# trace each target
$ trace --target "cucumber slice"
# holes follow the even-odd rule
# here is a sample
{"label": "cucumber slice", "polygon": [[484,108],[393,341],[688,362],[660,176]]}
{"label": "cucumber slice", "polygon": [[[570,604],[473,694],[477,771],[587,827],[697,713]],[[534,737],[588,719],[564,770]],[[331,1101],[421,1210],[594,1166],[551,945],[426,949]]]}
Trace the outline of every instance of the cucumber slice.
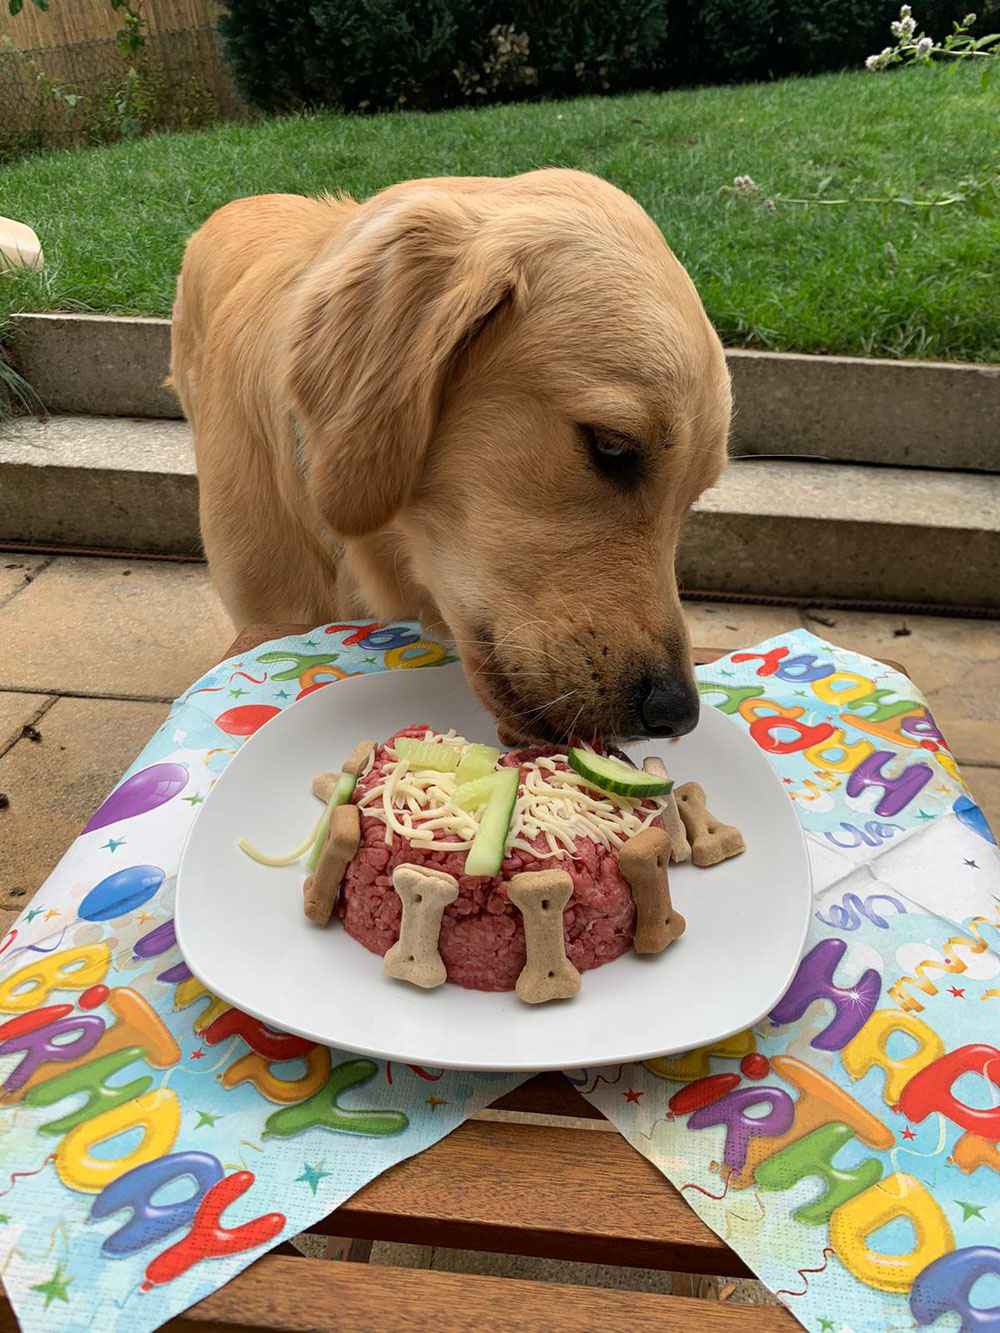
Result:
{"label": "cucumber slice", "polygon": [[472,811],[486,804],[494,789],[494,778],[497,774],[491,773],[473,780],[465,782],[456,787],[452,795],[452,800],[463,810]]}
{"label": "cucumber slice", "polygon": [[419,741],[414,738],[403,737],[396,740],[395,749],[398,758],[408,760],[414,769],[425,769],[447,773],[455,772],[458,766],[458,754],[454,747],[438,742]]}
{"label": "cucumber slice", "polygon": [[580,748],[571,748],[568,756],[570,767],[603,791],[630,797],[641,798],[665,795],[672,791],[673,782],[658,775],[634,768],[611,756],[602,756]]}
{"label": "cucumber slice", "polygon": [[461,784],[470,783],[478,779],[487,777],[494,769],[499,759],[499,749],[479,744],[471,744],[464,751],[456,772],[456,779]]}
{"label": "cucumber slice", "polygon": [[480,821],[479,829],[466,856],[465,873],[471,875],[494,876],[499,873],[504,857],[506,841],[513,815],[520,782],[520,773],[518,768],[507,768],[497,771],[484,780],[491,784],[492,788]]}
{"label": "cucumber slice", "polygon": [[326,808],[320,818],[312,848],[306,863],[308,871],[312,873],[316,870],[328,833],[330,814],[335,807],[349,802],[355,790],[357,779],[353,774],[341,773]]}

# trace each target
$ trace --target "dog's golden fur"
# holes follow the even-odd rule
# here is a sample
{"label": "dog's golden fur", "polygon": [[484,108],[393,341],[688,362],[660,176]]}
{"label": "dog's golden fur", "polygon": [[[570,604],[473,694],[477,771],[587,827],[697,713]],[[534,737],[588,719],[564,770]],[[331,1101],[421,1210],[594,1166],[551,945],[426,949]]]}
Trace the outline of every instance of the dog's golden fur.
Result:
{"label": "dog's golden fur", "polygon": [[681,524],[691,503],[724,467],[731,393],[723,353],[690,280],[647,215],[632,199],[596,177],[568,170],[542,170],[515,177],[422,180],[393,186],[367,201],[275,195],[239,200],[216,211],[188,243],[174,310],[172,373],[196,440],[203,538],[214,581],[235,623],[413,617],[457,640],[470,681],[510,734],[635,733],[639,683],[670,681],[691,697],[690,652],[672,567]]}

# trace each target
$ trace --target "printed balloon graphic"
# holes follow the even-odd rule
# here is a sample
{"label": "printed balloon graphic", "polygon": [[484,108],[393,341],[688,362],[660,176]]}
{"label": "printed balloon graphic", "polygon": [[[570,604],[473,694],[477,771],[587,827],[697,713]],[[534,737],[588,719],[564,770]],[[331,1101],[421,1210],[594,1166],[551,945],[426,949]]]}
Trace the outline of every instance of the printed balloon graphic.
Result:
{"label": "printed balloon graphic", "polygon": [[104,801],[83,829],[84,833],[99,830],[111,824],[154,810],[174,797],[186,786],[189,776],[187,769],[176,763],[158,763],[131,776]]}
{"label": "printed balloon graphic", "polygon": [[235,736],[249,736],[281,711],[278,707],[271,705],[250,704],[235,706],[220,714],[216,720],[216,725],[227,734]]}
{"label": "printed balloon graphic", "polygon": [[115,872],[105,878],[88,893],[79,906],[78,914],[81,919],[95,922],[113,919],[141,906],[156,894],[163,882],[165,874],[161,868],[149,865],[135,865]]}
{"label": "printed balloon graphic", "polygon": [[988,842],[996,844],[996,840],[980,807],[966,797],[962,796],[957,799],[952,810],[961,823]]}

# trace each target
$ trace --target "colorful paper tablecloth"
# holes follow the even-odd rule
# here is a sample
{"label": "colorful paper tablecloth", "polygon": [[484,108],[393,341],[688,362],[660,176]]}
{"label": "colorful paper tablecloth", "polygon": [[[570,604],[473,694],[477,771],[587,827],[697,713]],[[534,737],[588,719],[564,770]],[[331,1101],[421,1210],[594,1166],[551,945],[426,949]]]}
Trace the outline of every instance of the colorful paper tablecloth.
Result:
{"label": "colorful paper tablecloth", "polygon": [[[705,701],[733,715],[771,757],[807,830],[817,911],[805,957],[790,990],[766,1021],[709,1051],[610,1069],[566,1072],[812,1331],[869,1333],[928,1324],[975,1333],[1000,1331],[1000,1254],[1000,874],[996,845],[918,691],[903,675],[798,631],[698,670]],[[246,738],[301,694],[356,673],[436,665],[451,659],[412,625],[350,624],[273,642],[215,668],[186,693],[0,945],[0,1272],[23,1328],[31,1333],[144,1333],[218,1287],[280,1240],[306,1229],[391,1165],[429,1146],[524,1077],[447,1072],[370,1060],[277,1033],[215,999],[186,969],[172,933],[173,882],[183,838],[211,784]]]}

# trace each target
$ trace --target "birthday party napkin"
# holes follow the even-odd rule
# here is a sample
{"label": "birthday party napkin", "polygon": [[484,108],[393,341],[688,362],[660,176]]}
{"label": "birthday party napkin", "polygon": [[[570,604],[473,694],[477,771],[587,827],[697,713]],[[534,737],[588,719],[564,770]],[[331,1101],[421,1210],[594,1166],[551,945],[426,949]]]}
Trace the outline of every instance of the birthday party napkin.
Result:
{"label": "birthday party napkin", "polygon": [[[777,765],[809,837],[818,911],[808,953],[788,994],[758,1030],[684,1058],[570,1075],[810,1328],[871,1330],[933,1322],[983,1333],[992,1326],[966,1307],[973,1285],[997,1271],[997,1094],[990,1075],[995,1016],[997,851],[926,708],[906,678],[798,632],[699,670],[706,701],[738,717]],[[464,1074],[368,1060],[278,1033],[218,1001],[186,970],[172,933],[173,882],[183,838],[211,784],[246,738],[297,697],[354,673],[438,665],[452,659],[411,625],[350,624],[273,642],[218,667],[186,693],[0,946],[0,1161],[0,1272],[24,1330],[145,1333],[216,1288],[280,1240],[307,1228],[390,1165],[427,1147],[524,1077]]]}
{"label": "birthday party napkin", "polygon": [[804,957],[786,996],[754,1029],[685,1055],[569,1076],[808,1328],[818,1333],[876,1333],[931,1325],[971,1333],[1000,1333],[1000,869],[995,842],[919,692],[905,675],[799,631],[699,669],[702,698],[732,716],[770,756],[805,829],[813,875],[815,911]]}
{"label": "birthday party napkin", "polygon": [[387,1168],[435,1143],[475,1112],[524,1080],[524,1075],[471,1074],[372,1060],[282,1034],[219,1001],[187,971],[176,944],[172,921],[175,876],[184,838],[209,787],[249,735],[297,698],[336,680],[366,672],[435,665],[454,660],[411,625],[319,627],[310,637],[278,640],[215,668],[185,694],[0,945],[0,1268],[4,1285],[25,1333],[145,1333],[216,1289],[280,1241],[307,1229]]}

